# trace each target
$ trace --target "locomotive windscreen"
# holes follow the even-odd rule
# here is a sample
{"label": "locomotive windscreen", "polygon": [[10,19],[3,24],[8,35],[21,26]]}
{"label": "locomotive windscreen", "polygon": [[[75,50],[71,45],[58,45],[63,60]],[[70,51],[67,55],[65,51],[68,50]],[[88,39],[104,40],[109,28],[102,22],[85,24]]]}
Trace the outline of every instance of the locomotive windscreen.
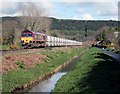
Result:
{"label": "locomotive windscreen", "polygon": [[24,33],[22,33],[22,37],[26,37],[26,34]]}
{"label": "locomotive windscreen", "polygon": [[28,37],[32,37],[32,34],[30,33],[29,32]]}

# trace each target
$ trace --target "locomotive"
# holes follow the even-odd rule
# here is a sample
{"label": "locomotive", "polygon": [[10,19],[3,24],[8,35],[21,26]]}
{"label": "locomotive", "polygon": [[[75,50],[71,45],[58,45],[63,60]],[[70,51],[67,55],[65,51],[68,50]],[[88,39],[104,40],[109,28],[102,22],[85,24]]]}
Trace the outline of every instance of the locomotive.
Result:
{"label": "locomotive", "polygon": [[82,45],[82,42],[75,41],[61,38],[57,37],[55,37],[44,34],[38,32],[34,32],[30,30],[26,30],[22,32],[21,35],[21,42],[23,47],[26,48],[41,47],[47,47],[62,46],[76,46],[74,45],[78,46]]}

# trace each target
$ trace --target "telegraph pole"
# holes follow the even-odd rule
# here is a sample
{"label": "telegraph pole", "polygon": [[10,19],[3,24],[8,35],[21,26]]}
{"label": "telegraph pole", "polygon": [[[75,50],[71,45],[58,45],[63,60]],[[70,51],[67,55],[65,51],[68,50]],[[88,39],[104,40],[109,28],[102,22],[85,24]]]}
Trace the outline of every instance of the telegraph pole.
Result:
{"label": "telegraph pole", "polygon": [[87,38],[87,19],[85,22],[85,38]]}
{"label": "telegraph pole", "polygon": [[85,33],[84,38],[85,36],[84,41],[85,42],[87,38],[87,23],[88,23],[86,19],[85,24]]}

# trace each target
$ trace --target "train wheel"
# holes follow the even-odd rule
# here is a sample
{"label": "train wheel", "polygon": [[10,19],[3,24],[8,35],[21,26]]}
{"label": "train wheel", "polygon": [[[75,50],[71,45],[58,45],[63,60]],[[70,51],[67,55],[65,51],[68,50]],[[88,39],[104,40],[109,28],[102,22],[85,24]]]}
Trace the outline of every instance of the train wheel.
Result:
{"label": "train wheel", "polygon": [[27,47],[25,46],[21,47],[24,49],[27,49]]}
{"label": "train wheel", "polygon": [[31,45],[28,46],[29,49],[32,49],[34,47],[32,43]]}

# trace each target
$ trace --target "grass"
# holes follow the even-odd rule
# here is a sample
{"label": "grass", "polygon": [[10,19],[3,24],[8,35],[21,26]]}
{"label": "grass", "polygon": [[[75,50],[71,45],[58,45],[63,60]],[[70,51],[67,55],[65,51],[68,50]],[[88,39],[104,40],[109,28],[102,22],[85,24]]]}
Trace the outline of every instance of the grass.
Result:
{"label": "grass", "polygon": [[0,74],[0,93],[2,93],[2,74]]}
{"label": "grass", "polygon": [[119,94],[120,92],[120,63],[115,60],[98,49],[96,48],[91,48],[91,49],[87,51],[81,56],[81,60],[73,66],[72,70],[70,71],[59,80],[54,89],[52,92],[53,94],[57,92],[63,92],[67,94],[67,93],[69,94],[71,92],[82,94],[97,94],[102,93],[104,94],[117,93]]}
{"label": "grass", "polygon": [[0,45],[0,50],[9,50],[10,49],[10,45]]}
{"label": "grass", "polygon": [[120,55],[120,50],[117,50],[116,53]]}
{"label": "grass", "polygon": [[16,45],[19,49],[22,48],[21,42],[17,42],[19,43],[16,43]]}
{"label": "grass", "polygon": [[115,49],[117,50],[113,49],[115,50],[108,48],[105,49],[108,51],[109,51],[113,52],[117,54],[120,54],[120,49]]}
{"label": "grass", "polygon": [[0,50],[10,50],[10,48],[16,49],[15,48],[15,47],[19,49],[23,47],[22,46],[21,43],[17,43],[14,45],[2,45],[1,43],[0,48]]}
{"label": "grass", "polygon": [[75,48],[72,49],[68,51],[60,51],[46,50],[42,52],[39,53],[47,55],[47,58],[43,61],[45,62],[36,65],[35,67],[27,69],[24,69],[24,64],[23,66],[22,62],[18,62],[18,66],[21,67],[22,67],[22,68],[16,71],[14,70],[10,71],[6,74],[3,74],[2,78],[3,76],[2,83],[3,83],[2,88],[3,86],[2,91],[5,92],[11,92],[15,87],[19,87],[20,86],[28,83],[34,80],[35,80],[46,73],[49,73],[55,69],[60,65],[67,61],[72,57],[78,54],[80,54],[80,52],[84,49],[73,49]]}

